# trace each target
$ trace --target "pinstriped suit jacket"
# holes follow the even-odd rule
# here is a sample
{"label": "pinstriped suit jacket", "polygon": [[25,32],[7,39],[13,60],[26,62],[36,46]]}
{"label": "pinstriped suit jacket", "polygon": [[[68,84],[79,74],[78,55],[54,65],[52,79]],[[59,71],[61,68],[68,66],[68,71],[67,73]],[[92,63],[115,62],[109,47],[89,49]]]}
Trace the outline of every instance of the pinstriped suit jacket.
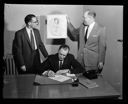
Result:
{"label": "pinstriped suit jacket", "polygon": [[[24,28],[18,31],[16,31],[14,41],[13,49],[13,53],[15,61],[18,66],[19,67],[23,65],[25,65],[28,69],[32,67],[34,59],[34,56],[32,48],[30,41],[30,40],[27,33],[26,28]],[[37,46],[38,51],[40,49],[42,53],[44,56],[45,57],[49,56],[48,55],[48,54],[42,41],[41,40],[40,34],[38,30],[37,29],[33,29],[34,33]],[[39,52],[38,54],[37,52],[38,62],[40,59]]]}

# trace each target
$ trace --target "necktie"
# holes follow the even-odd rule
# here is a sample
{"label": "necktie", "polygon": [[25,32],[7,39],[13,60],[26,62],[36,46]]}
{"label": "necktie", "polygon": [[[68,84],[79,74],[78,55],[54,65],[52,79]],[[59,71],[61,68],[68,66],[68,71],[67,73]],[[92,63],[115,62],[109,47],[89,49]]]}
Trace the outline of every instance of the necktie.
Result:
{"label": "necktie", "polygon": [[89,27],[88,25],[86,30],[84,40],[85,38],[85,45],[87,41],[87,39],[88,27]]}
{"label": "necktie", "polygon": [[60,62],[59,65],[59,69],[63,68],[62,67],[62,63],[63,65],[62,60],[58,61]]}
{"label": "necktie", "polygon": [[34,38],[33,35],[32,30],[30,31],[31,41],[31,45],[33,50],[35,50]]}

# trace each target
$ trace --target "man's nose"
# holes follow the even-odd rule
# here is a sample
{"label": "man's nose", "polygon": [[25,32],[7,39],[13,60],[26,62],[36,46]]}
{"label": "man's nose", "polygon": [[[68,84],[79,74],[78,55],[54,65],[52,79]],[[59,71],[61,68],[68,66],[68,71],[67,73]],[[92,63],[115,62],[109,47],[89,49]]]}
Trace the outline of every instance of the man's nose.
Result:
{"label": "man's nose", "polygon": [[62,59],[64,59],[64,56],[62,56]]}
{"label": "man's nose", "polygon": [[36,25],[39,25],[39,23],[36,23]]}

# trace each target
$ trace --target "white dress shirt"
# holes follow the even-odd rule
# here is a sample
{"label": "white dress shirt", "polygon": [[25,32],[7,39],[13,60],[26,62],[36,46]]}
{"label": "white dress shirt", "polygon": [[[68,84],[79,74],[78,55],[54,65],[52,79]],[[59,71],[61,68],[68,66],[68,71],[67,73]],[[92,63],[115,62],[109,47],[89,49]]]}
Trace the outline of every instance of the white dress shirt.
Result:
{"label": "white dress shirt", "polygon": [[[91,31],[92,31],[92,30],[94,26],[95,22],[93,22],[93,23],[89,25],[88,29],[87,38],[87,40],[89,36]],[[86,33],[87,26],[85,26],[85,31]]]}
{"label": "white dress shirt", "polygon": [[59,68],[60,66],[60,62],[62,62],[61,66],[62,64],[63,66],[63,60],[60,61],[59,59]]}
{"label": "white dress shirt", "polygon": [[[34,39],[35,51],[37,48],[37,46],[34,33],[32,28],[32,33],[34,38]],[[30,41],[31,41],[30,33],[31,29],[30,29],[26,27],[26,30],[28,34]]]}

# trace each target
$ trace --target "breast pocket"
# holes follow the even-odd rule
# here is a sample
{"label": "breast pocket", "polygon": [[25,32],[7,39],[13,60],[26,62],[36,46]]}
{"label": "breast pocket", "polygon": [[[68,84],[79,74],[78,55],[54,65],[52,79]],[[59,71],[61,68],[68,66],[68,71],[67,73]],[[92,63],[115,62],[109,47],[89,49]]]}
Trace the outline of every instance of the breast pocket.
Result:
{"label": "breast pocket", "polygon": [[97,44],[98,42],[98,36],[97,35],[93,35],[89,37],[88,40],[88,45]]}

